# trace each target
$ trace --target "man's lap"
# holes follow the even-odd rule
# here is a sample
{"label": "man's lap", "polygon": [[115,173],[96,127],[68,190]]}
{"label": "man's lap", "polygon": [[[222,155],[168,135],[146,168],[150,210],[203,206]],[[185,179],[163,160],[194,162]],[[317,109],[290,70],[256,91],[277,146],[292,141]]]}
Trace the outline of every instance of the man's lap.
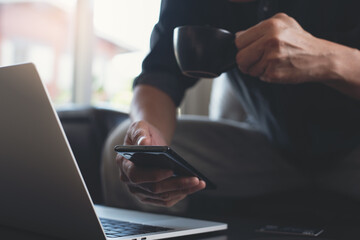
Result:
{"label": "man's lap", "polygon": [[[316,179],[310,179],[298,169],[287,162],[271,144],[264,135],[245,124],[232,121],[211,121],[203,117],[187,117],[179,120],[177,126],[171,146],[187,161],[200,171],[218,186],[217,190],[205,190],[195,194],[197,200],[211,196],[229,198],[249,198],[299,188],[312,187],[316,182],[318,186],[334,190],[345,189],[340,186],[347,183],[346,191],[357,194],[357,186],[350,184],[360,178],[360,174],[356,175],[355,170],[360,173],[360,161],[353,160],[360,157],[360,148],[348,157],[340,169],[344,170],[333,169],[327,173],[319,173]],[[104,192],[106,204],[120,207],[162,212],[160,208],[145,206],[138,202],[127,190],[126,186],[120,182],[118,168],[114,160],[115,156],[113,145],[122,144],[129,122],[128,120],[112,132],[106,143],[104,150],[102,166],[102,175]],[[165,212],[183,213],[186,209],[190,197],[177,204],[173,209],[166,210]],[[349,171],[355,173],[349,175]]]}
{"label": "man's lap", "polygon": [[306,177],[299,171],[287,163],[270,143],[263,134],[251,128],[248,124],[232,121],[211,121],[204,117],[190,117],[179,120],[172,144],[173,148],[206,176],[219,186],[216,191],[203,191],[211,195],[243,197],[250,197],[278,191],[282,191],[291,188],[303,186],[307,183]]}

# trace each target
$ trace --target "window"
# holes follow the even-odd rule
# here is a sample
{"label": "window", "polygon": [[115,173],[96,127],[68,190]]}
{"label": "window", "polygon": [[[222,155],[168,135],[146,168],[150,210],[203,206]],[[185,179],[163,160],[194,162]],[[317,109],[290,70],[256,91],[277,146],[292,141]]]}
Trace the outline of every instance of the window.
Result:
{"label": "window", "polygon": [[21,0],[0,0],[0,65],[4,66],[24,62],[34,62],[42,79],[45,83],[53,101],[57,106],[72,103],[104,105],[127,111],[132,97],[131,89],[133,80],[141,71],[141,62],[149,50],[149,42],[151,31],[158,18],[161,0]]}
{"label": "window", "polygon": [[40,74],[48,89],[53,101],[57,104],[63,104],[71,102],[73,55],[73,13],[75,4],[74,0],[60,1],[0,1],[0,65],[10,65],[25,62],[34,62]]}
{"label": "window", "polygon": [[157,22],[160,8],[160,0],[94,0],[94,22],[96,37],[93,67],[93,84],[92,103],[97,105],[104,104],[115,107],[124,111],[128,111],[129,106],[132,95],[132,85],[133,79],[141,72],[141,62],[149,50],[149,41],[151,32],[153,27]]}

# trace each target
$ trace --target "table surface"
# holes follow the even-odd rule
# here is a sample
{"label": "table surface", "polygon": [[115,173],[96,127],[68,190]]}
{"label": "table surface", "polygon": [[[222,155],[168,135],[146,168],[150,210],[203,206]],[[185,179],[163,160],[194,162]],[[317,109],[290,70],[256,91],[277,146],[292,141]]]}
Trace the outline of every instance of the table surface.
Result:
{"label": "table surface", "polygon": [[[281,240],[360,240],[360,202],[339,198],[332,195],[328,195],[323,198],[315,199],[313,194],[307,195],[310,200],[301,199],[301,204],[292,205],[290,199],[282,199],[285,201],[279,202],[278,198],[274,201],[267,199],[263,205],[264,199],[259,204],[246,202],[238,204],[231,205],[231,202],[217,201],[212,202],[206,207],[206,203],[196,204],[196,208],[191,209],[192,215],[188,217],[228,223],[228,230],[184,237],[172,238],[176,240]],[[282,235],[260,233],[255,230],[266,225],[276,225],[290,227],[317,228],[325,229],[319,237],[309,237]],[[53,240],[54,238],[43,236],[20,230],[0,226],[0,239],[13,240]],[[205,207],[200,210],[199,206]]]}
{"label": "table surface", "polygon": [[[218,217],[215,219],[227,222],[229,227],[228,230],[211,233],[194,235],[192,236],[173,238],[175,240],[243,240],[303,240],[316,240],[356,240],[360,239],[359,229],[360,222],[333,222],[323,226],[317,225],[317,227],[322,227],[325,231],[318,237],[310,237],[292,236],[260,233],[255,230],[263,226],[268,225],[295,226],[299,226],[298,223],[293,222],[292,220],[288,221],[285,219],[281,220],[263,219],[257,219],[233,217],[227,220]],[[0,226],[0,239],[13,240],[53,240],[53,238],[19,230]],[[305,227],[312,227],[315,226],[311,224],[307,225],[301,224]]]}

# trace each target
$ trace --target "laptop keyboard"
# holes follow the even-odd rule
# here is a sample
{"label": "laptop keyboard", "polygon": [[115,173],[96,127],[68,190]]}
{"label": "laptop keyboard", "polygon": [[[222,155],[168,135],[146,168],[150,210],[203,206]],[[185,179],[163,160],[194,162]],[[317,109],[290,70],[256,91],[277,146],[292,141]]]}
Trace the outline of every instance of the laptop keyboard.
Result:
{"label": "laptop keyboard", "polygon": [[122,221],[106,219],[104,218],[100,218],[100,221],[104,229],[107,238],[114,238],[127,236],[132,235],[136,235],[150,233],[165,231],[172,230],[169,228],[159,227],[134,223]]}

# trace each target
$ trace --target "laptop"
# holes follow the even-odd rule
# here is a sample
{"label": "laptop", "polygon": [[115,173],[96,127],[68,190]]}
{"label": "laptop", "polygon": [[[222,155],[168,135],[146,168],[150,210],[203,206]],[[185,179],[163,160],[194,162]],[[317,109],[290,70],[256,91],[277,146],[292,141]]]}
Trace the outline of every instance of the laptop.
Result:
{"label": "laptop", "polygon": [[44,86],[33,64],[29,63],[0,68],[0,204],[0,225],[13,227],[63,239],[116,239],[145,240],[175,237],[227,229],[227,224],[193,219],[147,213],[103,206],[93,204],[55,110]]}

